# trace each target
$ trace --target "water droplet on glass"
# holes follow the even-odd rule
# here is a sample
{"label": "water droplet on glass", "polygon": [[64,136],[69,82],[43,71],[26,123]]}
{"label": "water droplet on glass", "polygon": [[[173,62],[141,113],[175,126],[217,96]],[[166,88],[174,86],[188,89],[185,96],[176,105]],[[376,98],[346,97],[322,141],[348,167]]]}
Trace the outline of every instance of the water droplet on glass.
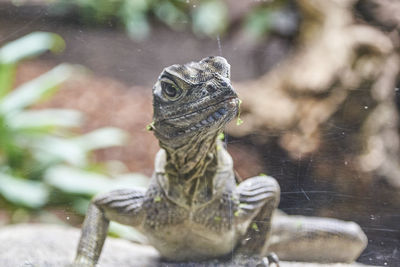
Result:
{"label": "water droplet on glass", "polygon": [[217,41],[219,53],[220,56],[222,56],[222,47],[220,37],[218,33],[217,37]]}

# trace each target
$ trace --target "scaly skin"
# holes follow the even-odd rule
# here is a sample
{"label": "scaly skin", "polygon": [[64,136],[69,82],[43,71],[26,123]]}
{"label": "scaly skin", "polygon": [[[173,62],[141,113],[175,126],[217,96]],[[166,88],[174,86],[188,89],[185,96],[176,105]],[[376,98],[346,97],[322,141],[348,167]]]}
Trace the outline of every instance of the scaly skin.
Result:
{"label": "scaly skin", "polygon": [[[264,176],[249,178],[237,186],[233,169],[232,159],[217,138],[225,125],[238,114],[239,100],[230,82],[230,66],[223,57],[210,57],[197,62],[193,62],[183,65],[173,65],[164,69],[153,88],[154,121],[152,127],[162,149],[156,154],[155,169],[149,189],[145,191],[132,189],[118,190],[98,196],[92,201],[85,220],[74,266],[93,266],[97,263],[106,236],[109,220],[133,226],[147,236],[150,242],[160,253],[164,261],[185,262],[202,261],[203,266],[215,266],[226,264],[230,266],[252,266],[256,263],[266,267],[273,257],[263,258],[267,252],[267,242],[270,238],[272,217],[279,202],[280,189],[278,184],[272,177]],[[359,227],[353,232],[339,230],[342,226],[339,222],[336,236],[321,225],[313,226],[312,235],[299,229],[290,234],[294,242],[308,245],[317,242],[332,242],[338,244],[337,240],[345,240],[344,245],[356,248],[357,254],[361,252],[364,240],[360,240]],[[321,260],[321,251],[311,251],[299,258],[307,260]],[[279,233],[283,230],[276,226],[278,235],[273,238],[275,247],[279,247],[279,237],[284,236],[281,242],[291,243],[291,239]],[[359,254],[346,257],[345,261],[352,261]],[[307,220],[301,224],[308,226]],[[341,245],[343,251],[349,250]]]}

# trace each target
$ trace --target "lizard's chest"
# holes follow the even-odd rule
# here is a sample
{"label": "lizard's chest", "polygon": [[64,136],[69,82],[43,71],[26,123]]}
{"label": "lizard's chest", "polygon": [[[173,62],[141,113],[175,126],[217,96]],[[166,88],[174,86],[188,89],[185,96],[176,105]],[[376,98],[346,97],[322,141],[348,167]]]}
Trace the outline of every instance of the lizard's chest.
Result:
{"label": "lizard's chest", "polygon": [[212,201],[206,204],[197,206],[185,207],[179,205],[171,201],[163,194],[150,196],[144,201],[143,206],[146,216],[143,227],[152,231],[158,231],[175,226],[193,226],[197,224],[211,232],[220,233],[229,230],[233,227],[235,214],[238,209],[238,203],[234,200],[235,198],[230,194],[224,194]]}
{"label": "lizard's chest", "polygon": [[225,194],[204,206],[187,208],[177,205],[162,195],[158,195],[147,199],[143,205],[145,211],[146,217],[142,226],[142,230],[148,238],[151,244],[159,250],[163,257],[177,259],[194,258],[198,259],[223,255],[229,253],[236,243],[238,238],[238,234],[235,225],[235,212],[238,207],[231,195]]}

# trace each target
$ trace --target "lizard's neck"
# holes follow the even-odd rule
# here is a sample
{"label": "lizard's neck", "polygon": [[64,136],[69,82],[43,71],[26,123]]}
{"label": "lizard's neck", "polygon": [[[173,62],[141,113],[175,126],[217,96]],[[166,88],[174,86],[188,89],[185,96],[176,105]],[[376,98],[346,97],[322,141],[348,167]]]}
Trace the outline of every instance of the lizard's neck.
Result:
{"label": "lizard's neck", "polygon": [[177,148],[171,147],[166,144],[160,142],[160,146],[166,151],[166,157],[165,172],[170,176],[176,176],[182,182],[188,182],[195,179],[204,177],[205,173],[212,170],[216,171],[217,167],[217,145],[216,143],[217,135],[210,135],[202,138],[197,137],[190,140],[185,144]]}
{"label": "lizard's neck", "polygon": [[190,140],[184,145],[176,148],[168,146],[167,144],[160,142],[160,146],[166,151],[166,161],[164,167],[165,173],[168,180],[170,191],[176,192],[181,191],[176,189],[181,188],[187,204],[191,204],[193,199],[200,197],[200,199],[204,200],[212,198],[213,184],[213,179],[218,167],[217,142],[217,134],[213,135],[209,135],[202,138],[197,137]]}

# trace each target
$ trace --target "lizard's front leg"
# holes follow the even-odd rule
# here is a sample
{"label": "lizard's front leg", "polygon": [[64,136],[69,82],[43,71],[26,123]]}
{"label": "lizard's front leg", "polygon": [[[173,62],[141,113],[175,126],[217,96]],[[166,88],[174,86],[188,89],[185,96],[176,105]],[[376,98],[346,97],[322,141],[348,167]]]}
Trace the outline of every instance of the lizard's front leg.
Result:
{"label": "lizard's front leg", "polygon": [[137,226],[142,222],[143,214],[141,206],[143,201],[144,195],[144,191],[128,189],[130,190],[117,190],[95,197],[92,201],[90,205],[84,222],[75,260],[73,266],[76,267],[90,267],[95,266],[99,258],[105,239],[107,235],[109,222],[110,220],[133,226]]}
{"label": "lizard's front leg", "polygon": [[238,224],[248,225],[241,244],[239,246],[237,252],[242,254],[253,255],[257,254],[261,256],[266,253],[266,244],[269,238],[271,230],[271,218],[274,211],[277,207],[279,203],[280,193],[280,187],[274,178],[267,176],[259,176],[250,178],[239,184],[236,190],[238,194],[240,203],[239,207],[239,211],[237,215]]}

